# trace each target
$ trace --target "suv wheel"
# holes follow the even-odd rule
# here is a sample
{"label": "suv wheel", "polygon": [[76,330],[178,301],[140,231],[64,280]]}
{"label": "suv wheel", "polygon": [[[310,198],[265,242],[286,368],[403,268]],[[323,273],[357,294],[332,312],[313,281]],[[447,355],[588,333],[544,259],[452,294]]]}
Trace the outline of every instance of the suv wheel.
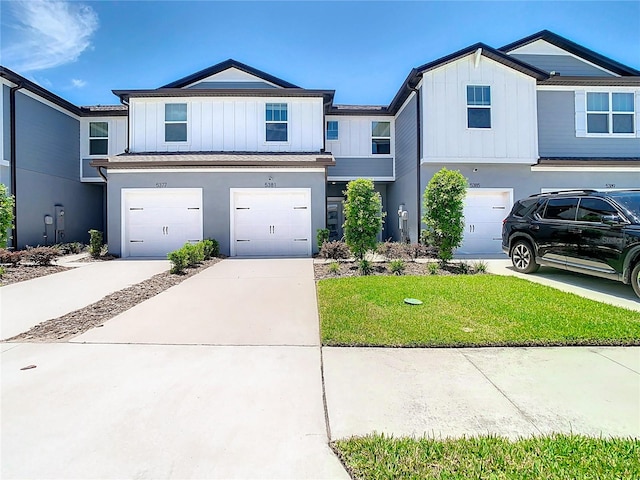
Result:
{"label": "suv wheel", "polygon": [[540,265],[535,260],[535,254],[529,242],[521,240],[518,240],[514,245],[511,252],[511,258],[513,266],[518,272],[525,273],[532,273],[537,271]]}
{"label": "suv wheel", "polygon": [[631,283],[634,291],[637,296],[640,297],[640,260],[634,267],[631,274]]}

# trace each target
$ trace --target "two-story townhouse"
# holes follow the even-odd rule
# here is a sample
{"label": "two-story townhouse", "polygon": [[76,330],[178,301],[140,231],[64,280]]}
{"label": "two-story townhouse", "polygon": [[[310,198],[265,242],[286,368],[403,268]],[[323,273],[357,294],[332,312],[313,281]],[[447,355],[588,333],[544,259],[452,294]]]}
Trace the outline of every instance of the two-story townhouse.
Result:
{"label": "two-story townhouse", "polygon": [[317,249],[315,232],[326,225],[326,169],[335,163],[332,155],[324,150],[324,116],[333,98],[333,91],[303,89],[234,60],[229,60],[154,90],[119,90],[114,92],[129,109],[128,146],[123,153],[91,162],[107,180],[107,198],[109,251],[124,257],[163,256],[187,242],[209,237],[218,239],[222,253],[234,256],[309,256]]}
{"label": "two-story townhouse", "polygon": [[[0,140],[0,180],[15,198],[15,219],[9,245],[16,248],[77,241],[87,243],[89,229],[104,229],[104,186],[95,182],[96,171],[81,159],[89,156],[89,149],[94,147],[94,141],[89,139],[87,130],[94,121],[126,124],[126,110],[116,107],[78,107],[7,68],[0,67],[0,82],[3,90],[0,99],[0,129],[2,133]],[[115,153],[121,146],[109,145]]]}

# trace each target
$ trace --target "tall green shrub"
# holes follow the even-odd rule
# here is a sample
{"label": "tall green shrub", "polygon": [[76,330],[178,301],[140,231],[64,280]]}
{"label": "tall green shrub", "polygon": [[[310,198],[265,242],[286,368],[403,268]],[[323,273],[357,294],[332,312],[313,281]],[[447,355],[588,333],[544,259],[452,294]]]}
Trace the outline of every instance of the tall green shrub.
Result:
{"label": "tall green shrub", "polygon": [[458,171],[453,171],[443,168],[432,177],[425,190],[423,197],[423,216],[422,220],[427,226],[426,234],[431,244],[438,248],[438,256],[442,262],[446,262],[453,257],[453,251],[462,244],[464,228],[464,220],[463,211],[467,185],[467,179]]}
{"label": "tall green shrub", "polygon": [[345,221],[343,226],[345,241],[356,258],[362,260],[367,251],[375,249],[377,243],[377,235],[381,232],[385,214],[382,210],[381,195],[375,191],[373,181],[365,179],[358,179],[347,183],[346,200],[344,204],[344,211]]}
{"label": "tall green shrub", "polygon": [[89,230],[90,239],[89,252],[92,257],[96,258],[100,257],[103,245],[103,236],[102,232],[94,229]]}
{"label": "tall green shrub", "polygon": [[0,184],[0,248],[6,248],[10,235],[9,231],[13,228],[14,215],[13,214],[14,198],[12,195],[8,195],[6,186],[4,184]]}

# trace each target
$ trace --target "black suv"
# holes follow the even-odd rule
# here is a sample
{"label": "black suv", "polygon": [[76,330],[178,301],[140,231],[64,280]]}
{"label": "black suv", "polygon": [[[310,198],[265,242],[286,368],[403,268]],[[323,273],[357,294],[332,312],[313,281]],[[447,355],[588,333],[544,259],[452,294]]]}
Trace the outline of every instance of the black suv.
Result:
{"label": "black suv", "polygon": [[502,250],[509,255],[516,270],[525,273],[536,272],[540,265],[549,266],[620,281],[626,284],[631,283],[635,293],[640,297],[640,190],[603,192],[592,190],[581,190],[563,191],[534,195],[516,202],[507,218],[503,221],[502,238]]}

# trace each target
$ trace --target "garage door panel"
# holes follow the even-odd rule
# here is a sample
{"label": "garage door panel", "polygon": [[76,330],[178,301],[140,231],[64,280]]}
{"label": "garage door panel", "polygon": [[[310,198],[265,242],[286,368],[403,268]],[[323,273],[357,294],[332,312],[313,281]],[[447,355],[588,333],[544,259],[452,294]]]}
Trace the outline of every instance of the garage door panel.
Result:
{"label": "garage door panel", "polygon": [[469,189],[465,198],[464,213],[464,219],[465,225],[463,243],[455,252],[462,254],[492,254],[501,252],[501,239],[502,221],[508,214],[511,207],[511,190],[484,190]]}

